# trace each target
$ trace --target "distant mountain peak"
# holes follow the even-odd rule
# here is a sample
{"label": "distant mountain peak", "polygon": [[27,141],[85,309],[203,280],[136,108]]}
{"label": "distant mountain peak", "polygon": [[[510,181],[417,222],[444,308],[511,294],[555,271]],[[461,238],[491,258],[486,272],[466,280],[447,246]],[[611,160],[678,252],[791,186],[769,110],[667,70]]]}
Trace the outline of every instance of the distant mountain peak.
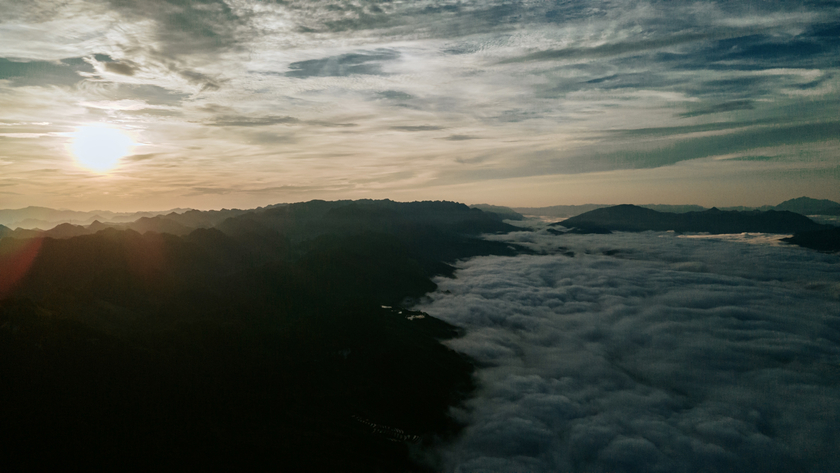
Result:
{"label": "distant mountain peak", "polygon": [[624,231],[634,232],[649,231],[705,232],[717,234],[751,232],[788,234],[802,231],[815,230],[823,227],[804,216],[790,211],[724,211],[714,208],[705,211],[681,213],[680,214],[660,212],[631,205],[620,205],[593,210],[555,224],[585,232]]}
{"label": "distant mountain peak", "polygon": [[797,198],[791,199],[783,202],[775,207],[776,210],[785,210],[806,215],[836,214],[840,208],[840,203],[825,199],[815,199],[803,196]]}

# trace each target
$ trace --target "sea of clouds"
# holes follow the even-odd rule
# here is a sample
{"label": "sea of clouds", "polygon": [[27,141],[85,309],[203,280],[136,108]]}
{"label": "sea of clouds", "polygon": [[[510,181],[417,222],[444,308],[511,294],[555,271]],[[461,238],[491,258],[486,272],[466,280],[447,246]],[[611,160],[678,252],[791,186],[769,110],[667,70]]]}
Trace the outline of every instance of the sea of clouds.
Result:
{"label": "sea of clouds", "polygon": [[753,235],[695,238],[668,233],[593,235],[552,235],[537,223],[535,230],[493,237],[526,245],[540,254],[511,257],[481,257],[461,262],[455,279],[438,278],[439,290],[415,307],[466,329],[465,337],[448,342],[449,346],[476,359],[479,389],[471,399],[452,413],[468,425],[456,441],[440,449],[438,460],[446,472],[698,472],[835,471],[840,462],[840,297],[840,257],[776,243],[775,236]]}

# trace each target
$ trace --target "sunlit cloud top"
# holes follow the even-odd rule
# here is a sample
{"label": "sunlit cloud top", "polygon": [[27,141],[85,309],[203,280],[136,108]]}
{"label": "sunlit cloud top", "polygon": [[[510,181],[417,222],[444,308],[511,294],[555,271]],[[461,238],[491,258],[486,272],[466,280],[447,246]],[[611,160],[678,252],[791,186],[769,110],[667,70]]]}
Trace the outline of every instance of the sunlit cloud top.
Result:
{"label": "sunlit cloud top", "polygon": [[[697,203],[707,205],[768,205],[802,195],[840,200],[840,74],[840,7],[835,2],[537,1],[382,1],[133,0],[0,2],[0,203],[0,207],[43,205],[83,208],[245,207],[318,198],[444,199],[526,206],[587,203]],[[85,125],[121,130],[134,140],[130,152],[104,174],[80,167],[69,150],[75,131]]]}

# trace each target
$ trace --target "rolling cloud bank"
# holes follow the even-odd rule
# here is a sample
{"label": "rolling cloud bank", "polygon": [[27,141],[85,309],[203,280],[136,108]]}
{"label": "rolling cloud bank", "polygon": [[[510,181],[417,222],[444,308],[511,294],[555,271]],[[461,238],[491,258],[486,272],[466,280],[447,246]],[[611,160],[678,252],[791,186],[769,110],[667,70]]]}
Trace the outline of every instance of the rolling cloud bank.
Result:
{"label": "rolling cloud bank", "polygon": [[466,336],[446,343],[478,361],[479,392],[453,414],[469,424],[458,441],[438,451],[447,472],[655,471],[829,471],[840,462],[836,447],[840,441],[840,294],[839,257],[783,245],[762,235],[692,238],[666,233],[552,236],[543,230],[490,237],[526,245],[543,254],[511,257],[489,256],[462,261],[454,279],[437,278],[438,289],[416,307],[466,329]]}

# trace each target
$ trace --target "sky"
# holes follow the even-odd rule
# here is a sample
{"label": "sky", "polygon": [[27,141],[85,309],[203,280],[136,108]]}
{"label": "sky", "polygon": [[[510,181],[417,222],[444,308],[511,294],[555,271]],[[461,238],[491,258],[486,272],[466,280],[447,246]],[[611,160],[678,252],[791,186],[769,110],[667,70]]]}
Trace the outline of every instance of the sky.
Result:
{"label": "sky", "polygon": [[536,232],[516,232],[491,238],[527,245],[538,254],[513,257],[481,257],[459,262],[456,278],[438,277],[439,288],[415,308],[465,328],[465,336],[445,342],[476,361],[479,390],[452,413],[467,426],[456,441],[442,446],[429,460],[445,472],[707,472],[834,471],[840,459],[836,446],[840,440],[840,289],[839,256],[786,245],[767,235],[682,236],[671,233],[619,233],[608,235],[550,235],[544,227]]}
{"label": "sky", "polygon": [[[139,0],[0,0],[0,209],[35,205],[86,210],[129,211],[174,208],[244,208],[314,199],[446,200],[527,207],[592,203],[765,205],[804,195],[840,201],[840,4],[834,1],[627,1]],[[130,145],[114,167],[93,170],[78,152],[80,137],[103,128],[117,131]]]}

